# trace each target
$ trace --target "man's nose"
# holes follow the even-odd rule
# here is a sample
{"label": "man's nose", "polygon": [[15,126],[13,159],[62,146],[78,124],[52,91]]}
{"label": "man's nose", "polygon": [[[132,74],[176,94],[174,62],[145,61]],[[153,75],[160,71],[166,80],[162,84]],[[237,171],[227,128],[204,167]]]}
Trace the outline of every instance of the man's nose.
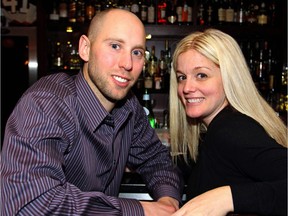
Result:
{"label": "man's nose", "polygon": [[131,53],[123,53],[121,56],[120,60],[119,61],[119,67],[123,68],[127,71],[130,71],[132,68],[132,57]]}

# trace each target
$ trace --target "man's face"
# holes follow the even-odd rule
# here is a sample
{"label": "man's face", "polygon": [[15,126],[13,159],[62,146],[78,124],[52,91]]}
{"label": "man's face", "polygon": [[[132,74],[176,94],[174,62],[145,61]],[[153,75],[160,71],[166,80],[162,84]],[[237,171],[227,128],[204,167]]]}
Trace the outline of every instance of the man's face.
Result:
{"label": "man's face", "polygon": [[[139,25],[138,20],[125,13],[120,16],[111,13],[111,17],[107,17],[103,23],[101,23],[101,29],[99,29],[94,41],[90,43],[90,48],[88,64],[88,74],[85,78],[90,80],[89,84],[102,103],[110,102],[115,103],[125,97],[127,93],[137,80],[142,70],[144,62],[145,44],[145,32],[142,25]],[[125,22],[126,18],[129,22]]]}

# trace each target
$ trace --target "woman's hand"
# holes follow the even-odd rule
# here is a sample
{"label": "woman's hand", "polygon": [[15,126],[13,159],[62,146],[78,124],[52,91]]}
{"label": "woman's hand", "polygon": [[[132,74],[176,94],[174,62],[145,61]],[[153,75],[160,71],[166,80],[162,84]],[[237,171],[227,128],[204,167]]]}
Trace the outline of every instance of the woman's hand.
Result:
{"label": "woman's hand", "polygon": [[163,197],[155,202],[140,202],[144,210],[144,212],[145,216],[170,216],[175,212],[179,209],[179,203],[176,199],[169,197]]}
{"label": "woman's hand", "polygon": [[224,216],[228,213],[234,211],[233,201],[230,186],[223,186],[206,192],[196,197],[189,201],[175,213],[174,212],[173,216]]}

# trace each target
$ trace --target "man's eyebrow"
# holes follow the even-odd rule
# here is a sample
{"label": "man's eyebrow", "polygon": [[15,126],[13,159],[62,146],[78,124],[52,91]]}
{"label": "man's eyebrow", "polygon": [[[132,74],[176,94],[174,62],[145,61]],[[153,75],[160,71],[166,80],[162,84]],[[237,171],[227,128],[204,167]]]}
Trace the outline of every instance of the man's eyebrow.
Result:
{"label": "man's eyebrow", "polygon": [[[125,44],[125,41],[123,39],[117,38],[113,38],[111,37],[104,40],[105,41],[115,41]],[[133,49],[143,49],[141,50],[145,51],[146,47],[141,44],[133,46]]]}

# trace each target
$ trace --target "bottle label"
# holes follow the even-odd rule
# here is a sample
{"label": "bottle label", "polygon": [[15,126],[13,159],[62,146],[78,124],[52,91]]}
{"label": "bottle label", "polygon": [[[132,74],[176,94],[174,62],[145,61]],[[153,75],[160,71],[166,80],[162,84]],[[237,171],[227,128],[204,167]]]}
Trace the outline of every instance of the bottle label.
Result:
{"label": "bottle label", "polygon": [[218,11],[218,21],[225,21],[226,17],[226,14],[225,9],[221,8],[219,8]]}
{"label": "bottle label", "polygon": [[258,18],[258,24],[262,25],[267,24],[267,16],[263,14],[261,15],[259,15]]}
{"label": "bottle label", "polygon": [[146,114],[147,117],[150,113],[149,109],[145,107],[143,107],[144,110]]}
{"label": "bottle label", "polygon": [[148,89],[151,89],[153,86],[153,81],[151,77],[146,77],[144,81],[144,87]]}
{"label": "bottle label", "polygon": [[226,9],[226,18],[225,16],[226,22],[233,22],[234,20],[234,10],[232,9]]}
{"label": "bottle label", "polygon": [[154,23],[155,21],[155,13],[154,9],[155,11],[154,7],[150,6],[149,8],[148,6],[148,23]]}

